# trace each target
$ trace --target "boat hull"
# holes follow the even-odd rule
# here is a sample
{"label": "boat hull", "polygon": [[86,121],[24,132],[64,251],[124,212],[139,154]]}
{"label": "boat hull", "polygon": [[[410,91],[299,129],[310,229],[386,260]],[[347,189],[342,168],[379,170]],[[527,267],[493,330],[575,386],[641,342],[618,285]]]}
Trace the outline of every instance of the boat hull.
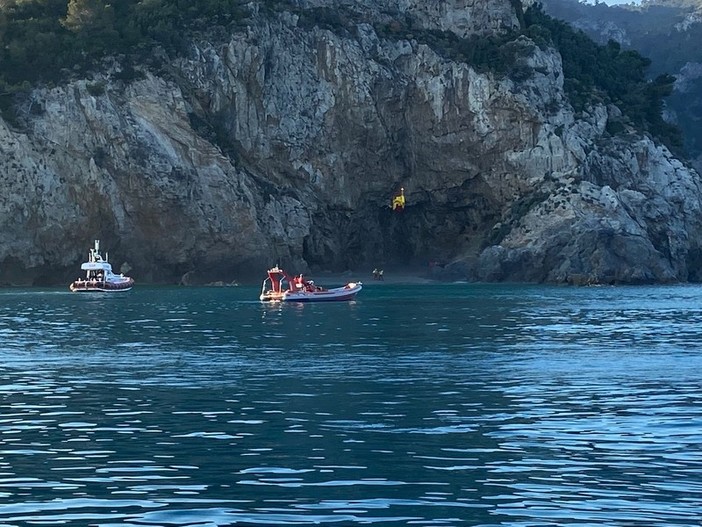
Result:
{"label": "boat hull", "polygon": [[353,300],[358,293],[362,288],[362,283],[351,283],[341,287],[332,289],[317,291],[285,291],[281,292],[267,291],[259,296],[261,301],[278,302],[320,302],[343,301]]}
{"label": "boat hull", "polygon": [[93,283],[88,281],[76,281],[70,284],[69,289],[73,292],[107,292],[111,293],[116,292],[125,292],[131,290],[134,283],[132,279],[121,283],[109,283],[97,282]]}

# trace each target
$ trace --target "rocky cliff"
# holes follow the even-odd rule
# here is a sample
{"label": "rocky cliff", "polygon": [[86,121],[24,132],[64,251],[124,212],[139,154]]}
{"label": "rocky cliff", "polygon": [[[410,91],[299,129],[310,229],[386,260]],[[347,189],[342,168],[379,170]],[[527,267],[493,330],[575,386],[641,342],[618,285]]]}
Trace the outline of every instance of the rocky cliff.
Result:
{"label": "rocky cliff", "polygon": [[[433,276],[446,279],[632,283],[699,279],[702,212],[699,175],[649,139],[635,134],[610,138],[605,125],[617,108],[593,107],[577,117],[564,96],[560,56],[553,50],[542,50],[524,36],[512,42],[523,72],[518,81],[477,70],[464,62],[448,59],[407,32],[385,37],[377,28],[412,14],[416,27],[456,32],[462,36],[502,31],[519,23],[511,0],[426,2],[402,0],[363,2],[347,2],[357,14],[339,28],[322,27],[308,15],[331,1],[311,0],[290,11],[254,12],[245,26],[226,35],[205,33],[194,39],[187,55],[165,61],[162,69],[144,68],[144,77],[128,82],[119,79],[120,63],[115,59],[92,77],[52,88],[37,88],[20,104],[18,123],[0,122],[0,284],[57,284],[74,277],[94,238],[100,238],[117,270],[123,265],[138,282],[168,283],[260,278],[266,267],[278,263],[296,272],[421,266],[437,260]],[[403,185],[408,205],[402,213],[390,211],[390,198]]]}
{"label": "rocky cliff", "polygon": [[604,43],[612,39],[626,48],[635,49],[652,61],[649,72],[652,77],[664,73],[674,74],[676,78],[674,93],[666,100],[666,119],[678,125],[684,134],[685,154],[698,172],[702,169],[702,71],[702,61],[699,50],[699,43],[702,38],[702,0],[648,0],[642,3],[632,3],[610,7],[603,2],[591,5],[574,0],[544,0],[543,4],[546,11],[554,17],[565,21],[584,32],[597,42]]}

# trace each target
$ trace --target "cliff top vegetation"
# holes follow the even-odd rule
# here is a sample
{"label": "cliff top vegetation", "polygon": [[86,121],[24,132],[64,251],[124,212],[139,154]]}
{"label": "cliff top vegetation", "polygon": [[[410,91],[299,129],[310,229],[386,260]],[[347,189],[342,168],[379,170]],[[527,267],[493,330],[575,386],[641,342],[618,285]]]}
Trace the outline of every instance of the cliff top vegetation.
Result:
{"label": "cliff top vegetation", "polygon": [[[155,62],[153,50],[158,47],[171,55],[184,54],[193,32],[243,28],[251,15],[248,2],[241,0],[124,0],[112,3],[102,0],[0,0],[0,109],[7,118],[13,95],[27,90],[36,83],[57,83],[72,76],[85,74],[107,56],[121,56],[124,78],[138,75],[135,65]],[[477,68],[520,81],[530,75],[516,58],[524,51],[513,42],[520,35],[526,35],[542,47],[555,46],[563,57],[566,92],[576,110],[582,110],[591,102],[611,102],[618,105],[630,124],[655,136],[673,148],[680,143],[679,131],[662,119],[663,100],[672,90],[673,77],[663,74],[651,82],[645,78],[650,61],[634,51],[621,49],[617,43],[597,44],[583,33],[547,15],[537,5],[518,15],[522,28],[490,37],[459,38],[454,33],[418,28],[410,16],[398,13],[396,20],[388,24],[375,24],[377,32],[386,39],[412,38],[423,42],[448,58],[468,63]],[[328,8],[303,11],[285,0],[267,0],[257,3],[260,11],[286,9],[297,11],[302,26],[317,26],[349,34],[349,27],[362,21],[363,14],[344,9],[332,10]]]}

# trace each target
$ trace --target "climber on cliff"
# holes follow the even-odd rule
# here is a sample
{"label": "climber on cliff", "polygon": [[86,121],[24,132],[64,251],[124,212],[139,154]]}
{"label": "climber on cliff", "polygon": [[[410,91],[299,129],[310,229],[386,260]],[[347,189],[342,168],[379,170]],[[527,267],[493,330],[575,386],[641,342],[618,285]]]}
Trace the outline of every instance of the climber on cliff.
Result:
{"label": "climber on cliff", "polygon": [[392,203],[392,211],[402,211],[405,206],[405,202],[404,189],[402,186],[400,189],[400,193],[393,198]]}

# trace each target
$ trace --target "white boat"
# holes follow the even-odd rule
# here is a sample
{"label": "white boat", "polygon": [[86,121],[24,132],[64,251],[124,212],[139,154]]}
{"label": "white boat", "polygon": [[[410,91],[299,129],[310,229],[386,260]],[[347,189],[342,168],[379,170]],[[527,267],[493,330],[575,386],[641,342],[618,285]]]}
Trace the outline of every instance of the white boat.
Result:
{"label": "white boat", "polygon": [[341,287],[328,289],[315,285],[314,281],[306,281],[302,275],[292,277],[277,266],[268,270],[268,276],[263,282],[260,301],[285,302],[311,302],[352,300],[362,288],[362,282],[350,282]]}
{"label": "white boat", "polygon": [[87,272],[84,279],[79,278],[70,284],[69,289],[74,292],[118,292],[127,291],[131,289],[134,283],[133,279],[122,274],[117,275],[112,272],[112,268],[108,261],[106,252],[104,260],[99,250],[100,240],[95,240],[94,248],[90,249],[88,260],[81,265],[81,269]]}

